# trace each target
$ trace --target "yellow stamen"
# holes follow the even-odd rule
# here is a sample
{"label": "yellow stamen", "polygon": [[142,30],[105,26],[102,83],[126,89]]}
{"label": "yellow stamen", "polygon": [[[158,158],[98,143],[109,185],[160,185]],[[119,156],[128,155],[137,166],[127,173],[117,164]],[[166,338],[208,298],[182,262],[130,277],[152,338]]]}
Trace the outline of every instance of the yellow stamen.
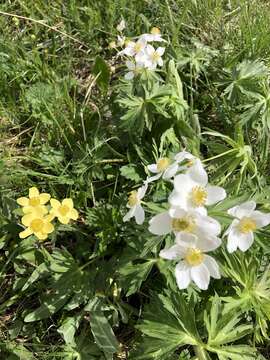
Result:
{"label": "yellow stamen", "polygon": [[200,186],[196,186],[192,188],[191,193],[191,200],[196,207],[204,206],[206,202],[207,198],[207,192],[204,187]]}
{"label": "yellow stamen", "polygon": [[200,265],[203,261],[204,259],[204,255],[201,251],[200,249],[194,248],[190,248],[187,253],[185,257],[186,262],[190,265],[192,266],[196,266]]}
{"label": "yellow stamen", "polygon": [[161,57],[161,55],[157,52],[155,50],[151,56],[152,61],[154,62],[158,61]]}
{"label": "yellow stamen", "polygon": [[39,232],[43,229],[44,223],[42,219],[37,218],[37,219],[32,220],[32,221],[30,225],[31,230],[34,232]]}
{"label": "yellow stamen", "polygon": [[194,161],[195,160],[192,159],[188,160],[187,165],[187,167],[190,167],[194,165]]}
{"label": "yellow stamen", "polygon": [[129,196],[128,201],[129,206],[133,207],[134,206],[138,204],[139,204],[140,200],[139,200],[137,195],[137,191],[133,190],[135,191],[131,191]]}
{"label": "yellow stamen", "polygon": [[39,197],[32,197],[34,198],[30,198],[29,201],[29,205],[34,207],[40,205],[40,201]]}
{"label": "yellow stamen", "polygon": [[166,157],[162,158],[157,161],[157,168],[159,172],[166,170],[170,164],[170,159]]}
{"label": "yellow stamen", "polygon": [[134,49],[135,53],[138,53],[142,50],[143,46],[141,43],[137,43],[134,45]]}
{"label": "yellow stamen", "polygon": [[152,35],[159,35],[161,33],[159,28],[157,27],[153,27],[150,32]]}
{"label": "yellow stamen", "polygon": [[172,227],[173,231],[180,232],[180,231],[189,232],[189,233],[193,231],[196,225],[194,219],[191,217],[184,217],[182,218],[176,218],[172,219]]}
{"label": "yellow stamen", "polygon": [[63,216],[65,216],[69,213],[70,209],[69,207],[65,205],[61,205],[59,209],[59,213]]}
{"label": "yellow stamen", "polygon": [[238,225],[238,229],[241,233],[246,234],[251,231],[257,230],[256,229],[256,222],[252,219],[247,217],[243,217],[240,221]]}

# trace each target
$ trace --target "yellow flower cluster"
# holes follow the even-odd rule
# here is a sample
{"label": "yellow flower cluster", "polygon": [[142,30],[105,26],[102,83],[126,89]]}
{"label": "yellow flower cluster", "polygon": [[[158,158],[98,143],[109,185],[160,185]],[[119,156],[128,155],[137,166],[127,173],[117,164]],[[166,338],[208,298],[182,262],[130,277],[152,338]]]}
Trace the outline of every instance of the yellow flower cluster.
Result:
{"label": "yellow flower cluster", "polygon": [[[77,220],[78,216],[78,211],[74,207],[72,199],[68,198],[65,199],[61,202],[55,199],[51,198],[51,195],[47,193],[40,193],[36,187],[29,188],[29,197],[22,197],[17,199],[17,203],[22,206],[22,210],[24,214],[21,220],[26,229],[19,234],[19,238],[25,238],[33,234],[40,240],[44,240],[49,236],[47,235],[54,231],[54,226],[51,222],[56,218],[63,224],[68,224],[72,218],[72,220]],[[50,200],[50,208],[46,205]]]}

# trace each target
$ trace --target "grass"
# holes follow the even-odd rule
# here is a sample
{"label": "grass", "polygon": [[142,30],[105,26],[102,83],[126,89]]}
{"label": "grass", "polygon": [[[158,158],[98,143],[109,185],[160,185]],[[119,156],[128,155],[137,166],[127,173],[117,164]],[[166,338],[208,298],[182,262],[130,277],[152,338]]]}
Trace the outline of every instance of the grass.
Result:
{"label": "grass", "polygon": [[[214,180],[226,187],[234,195],[259,192],[262,199],[268,199],[269,193],[269,122],[268,79],[270,62],[269,1],[237,0],[226,1],[214,0],[189,1],[179,0],[121,0],[79,1],[4,0],[0,6],[0,72],[0,248],[1,292],[0,353],[3,359],[104,359],[101,340],[90,328],[103,323],[102,331],[110,349],[115,346],[111,325],[121,346],[115,358],[120,359],[128,358],[141,338],[137,325],[145,304],[149,303],[152,292],[160,290],[164,285],[164,279],[148,259],[141,269],[142,278],[134,284],[130,262],[141,263],[150,252],[140,255],[145,239],[136,226],[128,226],[122,222],[127,192],[144,177],[144,165],[151,163],[156,149],[168,144],[173,151],[179,144],[206,158],[216,157],[209,170]],[[169,41],[167,52],[168,59],[174,59],[183,83],[184,97],[190,107],[185,116],[194,134],[186,137],[187,128],[175,128],[177,140],[161,135],[167,128],[160,128],[158,111],[151,109],[155,115],[152,129],[128,131],[132,120],[123,121],[123,117],[130,109],[125,96],[132,91],[120,79],[124,73],[124,66],[109,45],[117,36],[116,26],[123,17],[127,21],[127,36],[134,36],[146,32],[153,26],[158,26]],[[35,186],[57,198],[72,197],[80,214],[79,221],[72,225],[62,226],[41,247],[32,240],[20,242],[16,198],[26,195],[30,186]],[[44,307],[40,320],[25,322],[25,317],[43,304],[47,304],[51,297],[56,297],[56,309],[47,314]],[[268,358],[269,341],[264,339],[261,343],[262,353]],[[173,124],[172,104],[168,102],[164,108]],[[41,269],[24,289],[26,282],[36,268]],[[179,350],[172,359],[185,359],[185,353]],[[68,292],[69,302],[61,304],[61,296]],[[163,196],[160,188],[155,195],[160,202]],[[263,250],[269,255],[269,244]],[[105,79],[99,78],[100,68]],[[45,263],[50,267],[51,274],[45,268]],[[253,93],[261,95],[259,102]],[[264,209],[270,208],[265,200]],[[65,286],[70,282],[70,290]],[[77,329],[75,336],[72,329]]]}

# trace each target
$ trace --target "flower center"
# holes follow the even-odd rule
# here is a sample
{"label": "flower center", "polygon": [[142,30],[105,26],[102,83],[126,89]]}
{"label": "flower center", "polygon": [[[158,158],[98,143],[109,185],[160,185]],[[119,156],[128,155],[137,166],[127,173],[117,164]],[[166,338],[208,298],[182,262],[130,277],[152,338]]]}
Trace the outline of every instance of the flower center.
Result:
{"label": "flower center", "polygon": [[151,56],[152,61],[155,62],[159,60],[161,56],[160,55],[160,54],[155,51],[154,51],[152,55]]}
{"label": "flower center", "polygon": [[182,218],[176,218],[172,219],[172,227],[173,231],[179,232],[183,231],[188,232],[192,232],[194,229],[196,225],[194,219],[191,217],[184,217]]}
{"label": "flower center", "polygon": [[29,205],[35,207],[33,206],[37,206],[40,205],[40,201],[39,197],[32,197],[34,198],[30,198],[29,201]]}
{"label": "flower center", "polygon": [[64,205],[61,205],[59,209],[59,213],[63,216],[66,216],[70,210],[68,206]]}
{"label": "flower center", "polygon": [[31,230],[34,232],[39,232],[43,229],[44,223],[42,219],[37,219],[39,218],[32,220],[31,224],[30,225]]}
{"label": "flower center", "polygon": [[157,161],[157,168],[159,172],[166,170],[170,164],[170,159],[166,157],[164,158],[162,158]]}
{"label": "flower center", "polygon": [[240,221],[238,225],[238,228],[241,233],[247,234],[248,232],[256,230],[256,222],[250,218],[247,217],[243,217]]}
{"label": "flower center", "polygon": [[159,35],[161,33],[159,28],[157,27],[153,27],[150,32],[152,35]]}
{"label": "flower center", "polygon": [[193,159],[189,159],[187,162],[187,167],[190,167],[194,165],[194,160]]}
{"label": "flower center", "polygon": [[136,54],[140,52],[142,50],[143,46],[141,43],[136,43],[134,46],[134,50]]}
{"label": "flower center", "polygon": [[191,200],[196,207],[204,206],[206,202],[207,198],[207,192],[204,187],[200,186],[196,186],[192,188],[191,193]]}
{"label": "flower center", "polygon": [[185,258],[186,262],[190,265],[192,266],[196,266],[200,265],[203,261],[204,259],[204,255],[201,251],[200,249],[194,248],[189,248],[187,252]]}
{"label": "flower center", "polygon": [[135,191],[131,191],[129,196],[128,201],[129,206],[133,207],[134,206],[138,204],[139,204],[140,200],[139,200],[137,195],[137,191],[133,190]]}

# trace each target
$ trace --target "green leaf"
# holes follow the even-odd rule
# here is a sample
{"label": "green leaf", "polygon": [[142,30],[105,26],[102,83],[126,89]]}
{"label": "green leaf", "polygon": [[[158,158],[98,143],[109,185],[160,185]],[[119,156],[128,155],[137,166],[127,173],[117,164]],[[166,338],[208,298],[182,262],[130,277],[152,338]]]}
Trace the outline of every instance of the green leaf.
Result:
{"label": "green leaf", "polygon": [[119,273],[120,271],[121,279],[120,277],[121,286],[127,290],[126,295],[127,296],[129,296],[133,294],[138,291],[141,286],[142,282],[145,281],[151,270],[155,262],[151,261],[147,261],[143,263],[134,264],[131,262],[128,263],[120,269]]}
{"label": "green leaf", "polygon": [[82,314],[77,314],[76,316],[72,317],[68,317],[63,321],[61,326],[59,327],[57,331],[62,335],[64,339],[66,344],[71,344],[69,345],[75,346],[75,342],[74,337],[77,329],[78,329],[80,322],[82,318]]}
{"label": "green leaf", "polygon": [[96,82],[98,86],[102,91],[106,93],[108,90],[110,79],[110,70],[108,65],[105,61],[101,56],[97,56],[95,59],[95,62],[93,68],[93,74],[97,75],[96,76]]}
{"label": "green leaf", "polygon": [[104,353],[107,358],[108,355],[108,359],[111,359],[113,354],[119,350],[119,344],[109,323],[102,310],[101,309],[101,305],[99,300],[97,299],[96,303],[93,307],[93,309],[90,313],[90,320],[91,330],[96,342],[98,346]]}
{"label": "green leaf", "polygon": [[137,183],[141,180],[141,178],[139,174],[138,174],[136,170],[136,166],[131,164],[127,165],[125,165],[120,168],[121,175],[127,179],[132,180]]}

